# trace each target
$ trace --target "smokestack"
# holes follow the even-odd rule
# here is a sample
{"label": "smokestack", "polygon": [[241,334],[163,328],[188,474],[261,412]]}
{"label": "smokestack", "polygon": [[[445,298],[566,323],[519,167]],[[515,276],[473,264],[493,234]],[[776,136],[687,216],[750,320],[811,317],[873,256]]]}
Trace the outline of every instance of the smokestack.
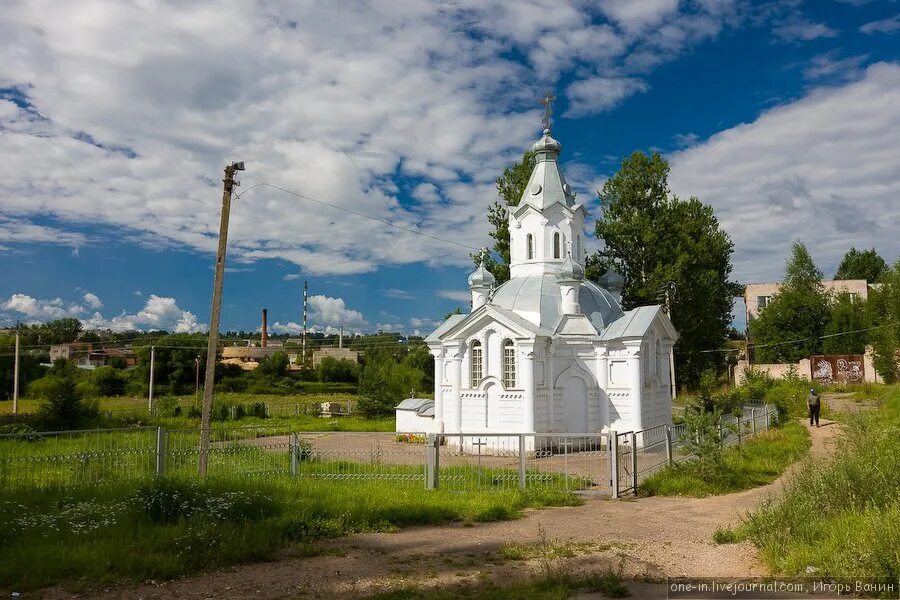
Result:
{"label": "smokestack", "polygon": [[267,310],[265,307],[262,311],[262,318],[261,341],[261,346],[266,348],[267,344]]}
{"label": "smokestack", "polygon": [[340,328],[339,341],[339,349],[342,349],[343,345],[342,346],[343,338],[343,327],[341,324]]}

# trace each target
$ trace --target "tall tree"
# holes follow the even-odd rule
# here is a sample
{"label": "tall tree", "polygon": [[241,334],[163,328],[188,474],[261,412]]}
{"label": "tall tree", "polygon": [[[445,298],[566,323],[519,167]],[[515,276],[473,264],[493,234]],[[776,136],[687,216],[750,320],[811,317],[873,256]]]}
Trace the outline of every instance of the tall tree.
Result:
{"label": "tall tree", "polygon": [[829,320],[829,302],[821,283],[821,273],[815,265],[803,242],[795,242],[786,266],[783,286],[757,318],[751,319],[750,330],[754,346],[754,361],[762,363],[795,362],[802,358],[821,352],[822,344],[821,337]]}
{"label": "tall tree", "polygon": [[848,294],[840,294],[833,297],[829,312],[829,318],[824,329],[825,338],[822,344],[822,350],[824,354],[864,354],[868,336],[864,330],[870,326],[865,302],[860,300],[851,298]]}
{"label": "tall tree", "polygon": [[869,332],[869,340],[873,347],[874,353],[874,368],[886,383],[894,383],[900,380],[900,365],[898,365],[898,356],[900,356],[900,259],[881,279],[881,286],[871,290],[867,304],[871,324],[879,328]]}
{"label": "tall tree", "polygon": [[[496,182],[500,200],[496,201],[488,208],[488,221],[491,226],[490,236],[494,239],[493,251],[501,257],[499,261],[489,254],[484,257],[485,267],[493,274],[499,285],[509,280],[510,276],[509,267],[511,260],[510,254],[509,207],[518,205],[535,163],[535,158],[532,152],[526,151],[520,161],[505,169]],[[475,264],[480,264],[482,257],[480,253],[473,256]]]}
{"label": "tall tree", "polygon": [[888,266],[884,259],[880,256],[874,248],[868,250],[860,251],[852,246],[849,251],[845,254],[834,276],[834,280],[864,279],[869,283],[876,283],[888,270]]}
{"label": "tall tree", "polygon": [[591,261],[598,266],[612,263],[624,277],[623,305],[626,309],[660,302],[660,292],[669,280],[675,282],[678,289],[671,318],[680,336],[676,349],[676,362],[681,385],[696,386],[704,370],[711,368],[722,369],[723,353],[703,351],[722,348],[727,340],[733,300],[741,287],[730,281],[733,244],[728,234],[721,229],[712,209],[696,198],[683,200],[671,195],[667,181],[669,165],[657,152],[651,155],[636,152],[623,161],[620,170],[605,183],[599,194],[604,213],[596,222],[596,235],[605,241],[605,248]]}

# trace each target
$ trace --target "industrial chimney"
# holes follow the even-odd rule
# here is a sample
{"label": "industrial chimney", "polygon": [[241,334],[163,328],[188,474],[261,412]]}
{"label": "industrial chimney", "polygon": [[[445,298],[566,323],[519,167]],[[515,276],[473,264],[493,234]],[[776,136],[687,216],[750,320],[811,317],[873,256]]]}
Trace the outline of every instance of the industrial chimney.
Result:
{"label": "industrial chimney", "polygon": [[262,318],[261,341],[261,347],[267,347],[267,310],[265,307],[262,311]]}

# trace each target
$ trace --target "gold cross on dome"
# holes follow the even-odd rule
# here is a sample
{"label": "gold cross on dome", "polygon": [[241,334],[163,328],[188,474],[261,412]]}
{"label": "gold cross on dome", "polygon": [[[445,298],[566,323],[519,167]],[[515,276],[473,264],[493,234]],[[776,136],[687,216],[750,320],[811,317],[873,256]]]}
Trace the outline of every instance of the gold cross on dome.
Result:
{"label": "gold cross on dome", "polygon": [[552,104],[556,99],[556,98],[549,89],[544,96],[539,102],[544,108],[544,115],[542,122],[544,129],[549,130],[551,125],[551,117],[553,113]]}

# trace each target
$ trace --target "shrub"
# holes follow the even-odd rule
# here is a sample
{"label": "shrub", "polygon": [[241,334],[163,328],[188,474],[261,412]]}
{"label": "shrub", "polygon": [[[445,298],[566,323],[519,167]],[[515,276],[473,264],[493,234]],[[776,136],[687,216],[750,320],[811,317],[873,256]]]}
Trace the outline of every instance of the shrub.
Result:
{"label": "shrub", "polygon": [[52,382],[48,397],[39,410],[41,418],[48,425],[55,428],[68,429],[77,428],[86,418],[95,417],[98,413],[96,403],[83,402],[83,397],[72,374],[67,373],[63,375],[51,377]]}
{"label": "shrub", "polygon": [[91,383],[95,386],[97,395],[104,396],[120,396],[125,393],[126,379],[122,372],[110,366],[103,366],[95,369],[91,372],[90,377]]}
{"label": "shrub", "polygon": [[156,400],[156,405],[155,407],[157,416],[163,418],[169,418],[179,416],[181,412],[178,399],[172,396],[162,396]]}

